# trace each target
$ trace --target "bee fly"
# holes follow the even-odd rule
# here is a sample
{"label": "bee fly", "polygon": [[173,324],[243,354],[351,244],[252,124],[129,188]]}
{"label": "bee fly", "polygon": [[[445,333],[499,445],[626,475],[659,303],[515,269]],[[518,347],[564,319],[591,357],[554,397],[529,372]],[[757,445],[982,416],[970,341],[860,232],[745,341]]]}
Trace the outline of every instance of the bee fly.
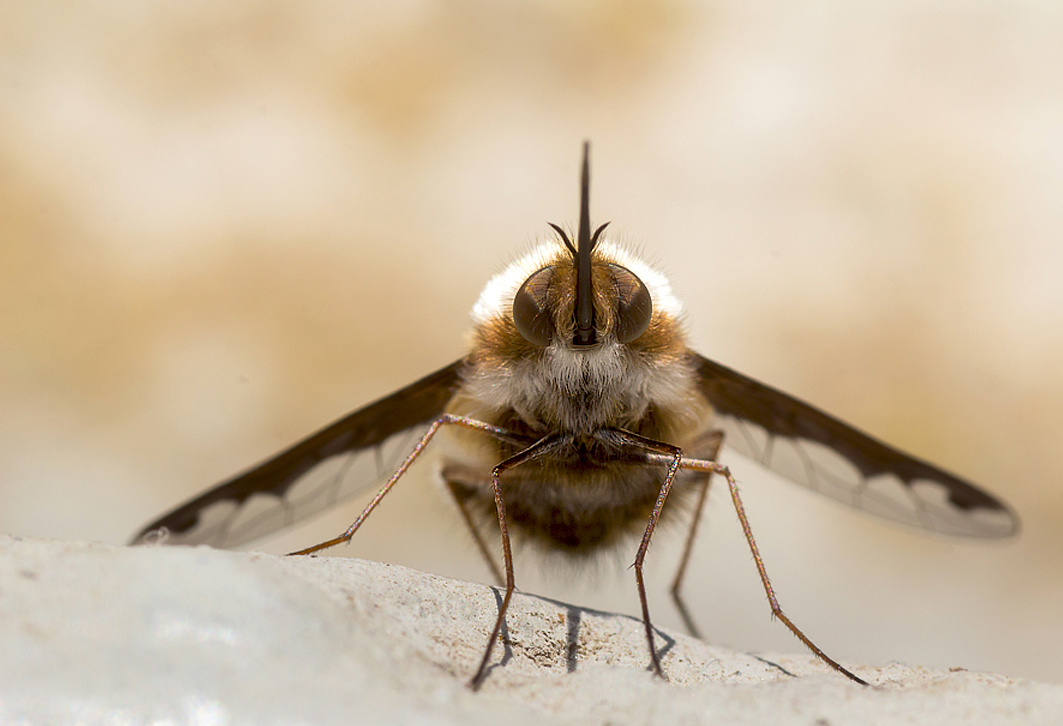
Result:
{"label": "bee fly", "polygon": [[[725,481],[773,614],[825,663],[858,683],[866,683],[816,647],[782,612],[768,578],[731,472],[716,461],[722,445],[814,490],[889,519],[944,534],[1001,538],[1017,531],[1017,520],[1003,502],[949,473],[907,455],[798,400],[696,354],[687,347],[680,321],[681,308],[665,277],[590,224],[588,144],[584,144],[579,224],[575,242],[555,224],[556,239],[541,244],[488,282],[472,312],[474,323],[471,351],[465,357],[337,421],[254,468],[220,484],[146,526],[134,541],[143,541],[161,530],[168,542],[233,546],[264,535],[390,478],[344,534],[293,554],[309,554],[348,541],[442,428],[452,436],[440,472],[480,550],[505,593],[472,687],[481,685],[515,587],[510,530],[538,544],[575,555],[593,553],[641,532],[634,570],[653,670],[663,676],[649,616],[642,567],[655,527],[684,509],[692,512],[688,536],[671,592],[691,632],[696,632],[679,595],[695,531],[713,474]],[[500,529],[503,565],[500,571],[479,527],[494,518]]]}

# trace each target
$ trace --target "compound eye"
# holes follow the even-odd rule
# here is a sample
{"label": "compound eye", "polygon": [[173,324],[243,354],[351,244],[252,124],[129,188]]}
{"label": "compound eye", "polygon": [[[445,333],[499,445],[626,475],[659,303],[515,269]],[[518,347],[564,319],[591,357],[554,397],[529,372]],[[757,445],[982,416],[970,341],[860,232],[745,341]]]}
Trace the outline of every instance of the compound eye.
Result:
{"label": "compound eye", "polygon": [[514,299],[512,312],[514,322],[520,335],[534,345],[545,347],[552,342],[555,330],[552,311],[549,305],[549,286],[555,271],[554,265],[539,270],[528,277],[517,292]]}
{"label": "compound eye", "polygon": [[618,298],[618,306],[615,331],[618,342],[627,343],[633,341],[643,334],[650,324],[652,313],[652,299],[646,285],[633,273],[624,267],[610,263]]}

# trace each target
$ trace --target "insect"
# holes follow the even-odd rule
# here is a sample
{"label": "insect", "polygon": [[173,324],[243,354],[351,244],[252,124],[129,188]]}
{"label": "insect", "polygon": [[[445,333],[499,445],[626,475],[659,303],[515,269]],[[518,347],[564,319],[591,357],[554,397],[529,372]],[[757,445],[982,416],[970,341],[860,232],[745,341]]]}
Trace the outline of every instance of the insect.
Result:
{"label": "insect", "polygon": [[[147,525],[133,540],[138,543],[163,530],[169,543],[235,546],[277,530],[382,481],[378,493],[344,534],[293,554],[311,554],[348,540],[435,437],[448,438],[440,473],[480,551],[505,592],[481,662],[469,685],[477,689],[484,678],[515,587],[510,531],[540,545],[580,557],[640,536],[633,566],[653,671],[663,676],[647,604],[642,566],[656,526],[683,511],[691,512],[689,532],[673,586],[673,596],[689,628],[696,633],[680,595],[694,534],[714,474],[726,483],[772,611],[820,659],[855,682],[866,683],[823,652],[783,613],[770,583],[730,470],[715,462],[723,444],[804,486],[863,510],[913,526],[951,535],[1001,538],[1017,532],[1017,519],[1001,501],[950,473],[905,454],[788,395],[746,377],[688,349],[679,320],[681,307],[663,276],[589,223],[589,145],[584,143],[579,220],[575,242],[555,224],[556,239],[544,242],[488,282],[473,310],[473,344],[463,358],[339,420],[253,468],[218,485]],[[497,522],[503,558],[501,571],[484,538],[483,525]]]}

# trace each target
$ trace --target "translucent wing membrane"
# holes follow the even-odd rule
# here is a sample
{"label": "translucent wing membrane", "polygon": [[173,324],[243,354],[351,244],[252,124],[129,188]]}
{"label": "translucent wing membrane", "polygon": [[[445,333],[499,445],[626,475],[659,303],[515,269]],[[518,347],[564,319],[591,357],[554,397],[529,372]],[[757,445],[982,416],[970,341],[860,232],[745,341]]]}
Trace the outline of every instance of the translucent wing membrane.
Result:
{"label": "translucent wing membrane", "polygon": [[440,415],[453,394],[463,361],[458,361],[335,422],[261,464],[214,487],[144,527],[134,539],[134,543],[150,538],[156,531],[165,530],[169,544],[208,544],[220,548],[237,546],[290,525],[360,493],[393,474],[433,420]]}
{"label": "translucent wing membrane", "polygon": [[1002,503],[984,491],[935,466],[909,456],[788,395],[764,385],[705,358],[694,355],[700,388],[716,411],[716,425],[725,432],[724,446],[795,482],[854,507],[905,524],[945,534],[989,538],[1009,536],[1018,530],[1017,517]]}

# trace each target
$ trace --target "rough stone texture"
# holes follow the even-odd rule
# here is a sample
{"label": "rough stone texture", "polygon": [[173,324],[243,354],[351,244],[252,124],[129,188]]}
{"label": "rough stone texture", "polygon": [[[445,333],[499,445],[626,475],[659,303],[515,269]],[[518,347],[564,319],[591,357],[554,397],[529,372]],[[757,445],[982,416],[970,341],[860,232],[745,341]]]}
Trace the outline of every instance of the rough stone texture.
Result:
{"label": "rough stone texture", "polygon": [[91,544],[0,538],[0,723],[393,724],[656,724],[733,723],[737,724],[1056,723],[1063,721],[1063,687],[974,672],[942,672],[895,664],[883,668],[853,667],[875,687],[855,686],[807,655],[755,655],[725,650],[670,632],[660,632],[668,683],[651,676],[640,622],[519,593],[512,604],[505,641],[479,694],[464,685],[478,663],[500,599],[496,590],[384,564],[337,558],[281,558],[268,555],[166,547],[126,548]]}

